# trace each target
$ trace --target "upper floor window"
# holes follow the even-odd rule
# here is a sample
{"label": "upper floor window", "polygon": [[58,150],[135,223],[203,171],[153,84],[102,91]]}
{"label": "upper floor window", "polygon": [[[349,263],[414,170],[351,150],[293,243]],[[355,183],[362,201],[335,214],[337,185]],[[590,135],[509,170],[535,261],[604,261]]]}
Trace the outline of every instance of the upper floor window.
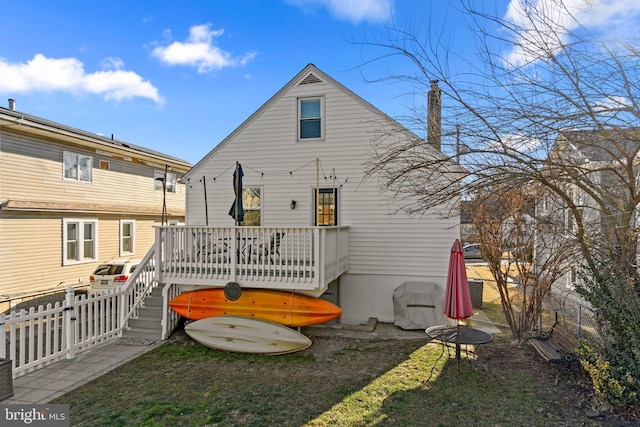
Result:
{"label": "upper floor window", "polygon": [[92,182],[92,178],[93,158],[90,156],[65,151],[63,154],[63,175],[64,179],[86,182]]}
{"label": "upper floor window", "polygon": [[84,262],[92,262],[97,260],[97,219],[65,219],[63,221],[63,265],[69,265]]}
{"label": "upper floor window", "polygon": [[[166,192],[171,193],[176,193],[176,188],[177,178],[174,173],[166,172]],[[165,178],[165,171],[154,171],[154,189],[162,192]]]}
{"label": "upper floor window", "polygon": [[299,99],[298,112],[299,110],[299,139],[303,139],[322,138],[322,98],[315,97],[317,98],[305,98]]}

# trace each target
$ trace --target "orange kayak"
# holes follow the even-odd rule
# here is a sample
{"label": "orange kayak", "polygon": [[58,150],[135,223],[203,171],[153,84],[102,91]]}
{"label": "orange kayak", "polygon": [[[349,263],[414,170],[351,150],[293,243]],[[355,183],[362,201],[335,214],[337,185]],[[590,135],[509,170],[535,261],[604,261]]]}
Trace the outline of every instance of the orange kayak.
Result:
{"label": "orange kayak", "polygon": [[191,320],[198,320],[215,316],[242,316],[267,320],[292,327],[305,326],[323,323],[336,319],[342,314],[342,310],[334,304],[326,300],[296,293],[271,290],[249,289],[243,289],[240,296],[236,301],[226,298],[223,288],[209,288],[182,293],[175,297],[169,302],[169,306],[180,315]]}

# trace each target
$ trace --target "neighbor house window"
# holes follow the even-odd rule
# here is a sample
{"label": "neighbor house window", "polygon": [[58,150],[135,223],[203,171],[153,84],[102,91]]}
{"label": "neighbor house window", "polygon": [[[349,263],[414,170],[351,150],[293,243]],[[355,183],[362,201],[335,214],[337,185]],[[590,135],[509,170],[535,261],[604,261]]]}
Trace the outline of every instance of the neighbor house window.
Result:
{"label": "neighbor house window", "polygon": [[322,138],[322,98],[303,98],[305,99],[299,99],[298,111],[299,109],[299,139],[315,139]]}
{"label": "neighbor house window", "polygon": [[63,154],[63,175],[64,179],[73,180],[84,182],[92,182],[93,157],[66,151]]}
{"label": "neighbor house window", "polygon": [[581,192],[575,188],[571,188],[568,190],[568,194],[576,208],[576,215],[578,215],[578,219],[574,215],[574,213],[568,206],[565,210],[565,227],[567,232],[574,235],[579,232],[577,219],[584,220],[584,201]]}
{"label": "neighbor house window", "polygon": [[63,265],[68,265],[85,262],[92,262],[97,261],[97,219],[63,219]]}
{"label": "neighbor house window", "polygon": [[242,201],[244,213],[244,219],[241,224],[244,226],[261,226],[261,187],[244,187],[242,195]]}
{"label": "neighbor house window", "polygon": [[337,211],[338,189],[336,188],[322,188],[316,194],[316,190],[313,191],[313,196],[315,201],[314,205],[316,206],[315,212],[314,225],[325,226],[338,225]]}
{"label": "neighbor house window", "polygon": [[135,220],[120,220],[120,256],[132,255],[135,251]]}
{"label": "neighbor house window", "polygon": [[541,214],[545,214],[549,213],[550,209],[550,204],[549,195],[543,195],[541,198],[540,208],[539,208]]}
{"label": "neighbor house window", "polygon": [[[154,171],[154,187],[156,191],[163,191],[163,184],[165,177],[165,171]],[[166,175],[166,179],[167,183],[166,192],[171,193],[176,193],[176,188],[177,178],[175,174],[167,172]]]}

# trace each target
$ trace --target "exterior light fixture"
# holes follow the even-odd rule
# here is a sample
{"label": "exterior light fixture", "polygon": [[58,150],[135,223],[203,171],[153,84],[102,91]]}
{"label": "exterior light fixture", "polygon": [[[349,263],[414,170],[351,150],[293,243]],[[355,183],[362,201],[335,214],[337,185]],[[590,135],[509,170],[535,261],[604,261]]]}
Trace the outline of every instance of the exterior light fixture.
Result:
{"label": "exterior light fixture", "polygon": [[293,209],[295,209],[296,205],[296,201],[294,200],[292,200],[290,204],[290,208]]}

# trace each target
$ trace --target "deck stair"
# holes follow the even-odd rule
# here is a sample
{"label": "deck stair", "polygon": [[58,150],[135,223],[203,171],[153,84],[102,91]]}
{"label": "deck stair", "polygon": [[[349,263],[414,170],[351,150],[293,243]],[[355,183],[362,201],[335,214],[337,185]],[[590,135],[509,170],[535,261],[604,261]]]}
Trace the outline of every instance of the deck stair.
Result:
{"label": "deck stair", "polygon": [[161,323],[163,311],[163,301],[162,290],[163,286],[160,285],[153,288],[151,292],[144,300],[144,305],[139,309],[138,318],[131,318],[129,328],[125,329],[122,336],[125,338],[162,339],[162,328]]}

